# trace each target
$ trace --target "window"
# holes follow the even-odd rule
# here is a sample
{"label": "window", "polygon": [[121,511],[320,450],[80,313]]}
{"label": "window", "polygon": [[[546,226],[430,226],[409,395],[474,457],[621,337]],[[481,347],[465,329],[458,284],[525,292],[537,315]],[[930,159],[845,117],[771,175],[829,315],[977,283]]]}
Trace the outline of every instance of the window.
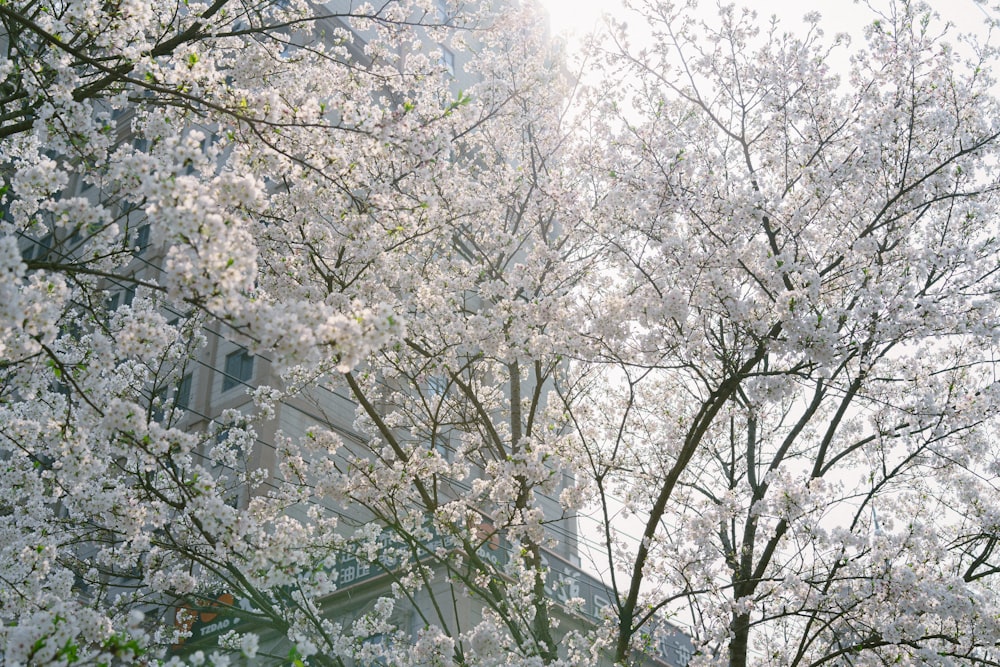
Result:
{"label": "window", "polygon": [[254,358],[244,349],[240,349],[227,355],[225,360],[224,375],[222,386],[222,391],[226,391],[234,388],[249,381],[253,374],[253,368]]}
{"label": "window", "polygon": [[[169,402],[168,397],[168,389],[165,385],[151,392],[151,419],[157,422],[161,422],[164,420]],[[189,373],[184,375],[174,390],[171,409],[186,409],[190,400],[192,381],[192,375]]]}
{"label": "window", "polygon": [[192,373],[187,373],[182,378],[177,387],[174,399],[174,404],[175,408],[183,409],[187,409],[190,403],[192,384]]}
{"label": "window", "polygon": [[441,49],[441,63],[450,75],[454,76],[455,72],[455,54],[448,49],[442,46]]}
{"label": "window", "polygon": [[432,395],[442,397],[448,392],[448,380],[442,376],[429,376],[426,382],[428,392]]}
{"label": "window", "polygon": [[430,435],[428,446],[439,454],[442,459],[446,461],[450,461],[450,440],[447,432],[434,431]]}
{"label": "window", "polygon": [[436,0],[436,8],[439,22],[446,25],[451,18],[451,12],[447,0]]}
{"label": "window", "polygon": [[380,667],[388,664],[385,659],[381,654],[384,650],[387,643],[385,634],[378,633],[365,638],[362,642],[363,647],[362,649],[363,653],[361,658],[358,662],[359,665],[365,667]]}
{"label": "window", "polygon": [[108,313],[114,312],[122,305],[130,306],[134,299],[136,292],[134,285],[130,285],[122,291],[113,293],[108,296],[105,303]]}
{"label": "window", "polygon": [[161,387],[153,391],[151,398],[151,411],[150,415],[152,420],[156,422],[162,422],[165,415],[165,406],[167,394],[167,387]]}
{"label": "window", "polygon": [[147,249],[150,244],[150,225],[147,223],[138,227],[135,234],[135,242],[134,244],[135,254],[142,254]]}
{"label": "window", "polygon": [[42,238],[37,240],[29,238],[30,243],[25,249],[22,256],[25,261],[29,261],[33,260],[44,261],[48,260],[48,256],[53,244],[54,239],[52,233],[48,233]]}

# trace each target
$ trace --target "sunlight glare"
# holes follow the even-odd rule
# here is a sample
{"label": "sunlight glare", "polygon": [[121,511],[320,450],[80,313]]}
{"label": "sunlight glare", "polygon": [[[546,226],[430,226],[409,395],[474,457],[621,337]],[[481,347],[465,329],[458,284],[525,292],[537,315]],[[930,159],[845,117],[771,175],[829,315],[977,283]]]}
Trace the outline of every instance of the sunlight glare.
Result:
{"label": "sunlight glare", "polygon": [[559,35],[578,38],[587,34],[599,26],[603,12],[619,7],[618,3],[605,0],[539,0],[541,4],[549,14],[551,27],[553,35]]}

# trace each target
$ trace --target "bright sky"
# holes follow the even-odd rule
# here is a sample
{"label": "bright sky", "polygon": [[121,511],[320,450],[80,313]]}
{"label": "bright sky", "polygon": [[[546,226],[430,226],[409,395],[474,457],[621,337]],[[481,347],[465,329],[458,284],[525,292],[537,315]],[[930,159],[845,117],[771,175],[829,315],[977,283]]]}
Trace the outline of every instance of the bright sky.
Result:
{"label": "bright sky", "polygon": [[[736,4],[754,7],[763,20],[775,14],[790,30],[798,26],[803,15],[810,11],[818,11],[822,14],[824,30],[828,36],[841,32],[857,34],[860,27],[866,23],[870,14],[864,2],[845,0],[737,0]],[[553,33],[584,34],[600,23],[602,12],[613,13],[617,16],[628,16],[621,7],[621,0],[540,0],[541,4],[550,12]],[[963,31],[982,31],[986,13],[976,0],[930,0],[930,4],[942,17],[954,23]],[[700,0],[700,9],[710,16],[716,12],[717,0]],[[887,0],[869,0],[876,7],[886,4]]]}

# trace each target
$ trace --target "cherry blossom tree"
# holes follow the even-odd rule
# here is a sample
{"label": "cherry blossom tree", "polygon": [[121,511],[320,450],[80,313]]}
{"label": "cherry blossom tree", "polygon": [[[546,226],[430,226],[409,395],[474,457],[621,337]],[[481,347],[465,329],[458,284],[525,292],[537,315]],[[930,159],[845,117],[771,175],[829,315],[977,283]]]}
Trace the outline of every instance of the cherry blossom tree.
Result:
{"label": "cherry blossom tree", "polygon": [[[993,46],[959,36],[924,2],[874,3],[861,43],[823,34],[820,15],[806,15],[804,30],[727,5],[703,21],[688,2],[636,2],[649,41],[639,44],[621,24],[600,57],[606,74],[583,124],[591,134],[579,160],[592,165],[593,232],[609,250],[606,282],[590,294],[589,348],[560,384],[597,494],[606,573],[615,591],[614,659],[623,664],[655,637],[656,617],[672,616],[689,627],[699,648],[696,664],[995,664],[1000,636],[996,573],[998,244],[996,175],[998,136]],[[850,63],[839,73],[829,63]]]}
{"label": "cherry blossom tree", "polygon": [[[991,46],[962,40],[923,3],[888,0],[873,11],[862,44],[824,36],[814,15],[801,37],[732,7],[701,24],[687,5],[650,1],[639,8],[652,39],[638,48],[623,25],[574,77],[551,48],[530,5],[411,1],[375,4],[217,1],[213,3],[0,2],[2,219],[0,230],[0,646],[10,664],[215,663],[243,658],[290,664],[497,665],[643,664],[676,622],[694,636],[697,664],[995,664],[998,626],[994,341],[997,327],[996,129]],[[606,607],[584,614],[572,580],[553,585],[557,558],[577,558],[577,513],[597,522],[600,544],[580,550],[607,584]],[[247,401],[197,415],[183,395],[192,367],[239,388]],[[220,339],[267,363],[252,383],[206,355]],[[194,618],[225,619],[230,632],[197,636]],[[838,78],[828,64],[850,55],[850,71]],[[378,584],[352,586],[361,571],[378,573]],[[589,77],[601,83],[580,93],[571,82]]]}
{"label": "cherry blossom tree", "polygon": [[[10,665],[182,660],[225,664],[230,654],[316,664],[345,664],[381,657],[395,664],[484,664],[496,659],[554,661],[559,653],[541,566],[542,517],[535,494],[565,488],[554,458],[563,441],[546,414],[542,387],[554,369],[546,335],[573,320],[564,310],[592,255],[558,226],[571,189],[549,161],[565,137],[559,126],[566,76],[551,63],[531,9],[470,7],[450,2],[330,3],[209,3],[6,2],[0,5],[6,60],[1,71],[3,184],[0,427],[2,446],[0,645]],[[234,341],[267,362],[273,382],[251,388],[252,404],[214,414],[190,415],[181,390],[190,368],[206,364],[202,349],[211,337]],[[359,437],[347,443],[321,418],[313,428],[261,438],[287,403],[317,401],[335,385],[357,402]],[[326,616],[341,560],[350,557],[370,568],[392,561],[383,597],[351,625]],[[222,609],[251,631],[226,634],[204,652],[183,646],[189,619]],[[445,581],[445,596],[474,595],[484,609],[475,623],[442,613],[435,579]],[[425,621],[416,641],[392,614],[424,590],[437,612],[410,605]],[[477,553],[502,537],[513,557],[484,561]],[[461,51],[463,73],[441,55]]]}

